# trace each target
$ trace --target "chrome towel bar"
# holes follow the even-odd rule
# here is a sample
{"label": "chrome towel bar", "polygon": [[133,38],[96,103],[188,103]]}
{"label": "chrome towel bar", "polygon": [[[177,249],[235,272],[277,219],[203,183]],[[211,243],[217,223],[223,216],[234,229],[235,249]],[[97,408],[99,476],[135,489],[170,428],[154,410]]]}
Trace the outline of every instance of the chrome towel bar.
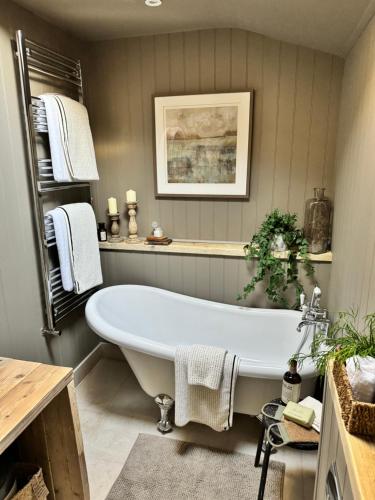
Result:
{"label": "chrome towel bar", "polygon": [[32,105],[33,123],[35,131],[43,133],[48,133],[48,127],[45,107],[43,102],[37,97],[32,97]]}
{"label": "chrome towel bar", "polygon": [[88,300],[88,299],[98,288],[91,289],[80,295],[73,292],[67,292],[63,289],[60,268],[59,266],[51,270],[50,279],[50,295],[56,322],[60,321],[64,318],[71,312]]}
{"label": "chrome towel bar", "polygon": [[24,39],[25,47],[25,51],[28,63],[28,69],[34,72],[60,80],[78,87],[82,92],[82,77],[80,61],[69,58],[28,39]]}
{"label": "chrome towel bar", "polygon": [[28,170],[31,184],[34,220],[37,239],[44,307],[44,324],[41,329],[42,335],[60,335],[61,331],[58,327],[59,323],[87,301],[96,290],[92,289],[81,295],[65,291],[62,286],[60,268],[52,263],[58,262],[55,234],[52,219],[44,214],[44,194],[62,191],[69,189],[86,188],[89,202],[91,199],[90,183],[86,182],[59,183],[54,180],[52,162],[50,158],[40,158],[37,149],[37,139],[42,138],[44,142],[48,137],[48,126],[46,112],[43,102],[39,98],[31,96],[30,79],[34,78],[34,74],[41,75],[44,80],[52,79],[51,83],[56,84],[59,89],[69,89],[69,97],[75,94],[78,101],[83,102],[83,87],[81,66],[80,61],[63,55],[26,38],[19,29],[16,33],[15,54],[17,58],[22,102],[23,117],[27,154]]}
{"label": "chrome towel bar", "polygon": [[38,192],[41,194],[51,192],[61,191],[69,189],[84,188],[90,188],[90,184],[87,182],[77,182],[63,183],[52,181],[47,181],[40,180],[38,183]]}

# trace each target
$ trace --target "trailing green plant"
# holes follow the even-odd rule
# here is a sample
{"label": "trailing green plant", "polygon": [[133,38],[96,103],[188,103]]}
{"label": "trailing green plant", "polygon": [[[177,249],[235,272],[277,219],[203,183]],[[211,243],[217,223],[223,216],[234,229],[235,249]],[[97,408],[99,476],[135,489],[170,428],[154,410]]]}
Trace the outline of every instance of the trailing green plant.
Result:
{"label": "trailing green plant", "polygon": [[[298,272],[298,257],[300,258],[304,271],[308,277],[313,277],[314,269],[308,255],[308,244],[301,229],[297,228],[297,214],[283,213],[277,209],[267,215],[258,232],[254,234],[249,244],[244,247],[246,260],[258,259],[256,274],[244,288],[238,299],[244,299],[255,290],[256,284],[262,281],[266,283],[265,291],[269,300],[283,308],[297,308],[299,304],[299,296],[304,290],[303,286],[299,279]],[[288,251],[286,263],[275,255],[272,248],[275,237],[282,236]],[[291,287],[295,289],[295,302],[290,306],[286,294]]]}
{"label": "trailing green plant", "polygon": [[293,355],[291,359],[295,359],[301,367],[306,359],[311,359],[320,375],[324,375],[327,365],[330,360],[336,360],[343,363],[348,359],[352,357],[364,357],[368,356],[375,357],[375,313],[367,314],[361,322],[358,316],[358,311],[351,310],[347,312],[340,312],[336,321],[329,327],[327,335],[319,331],[315,333],[313,340],[310,347],[310,353],[306,354],[300,353]]}

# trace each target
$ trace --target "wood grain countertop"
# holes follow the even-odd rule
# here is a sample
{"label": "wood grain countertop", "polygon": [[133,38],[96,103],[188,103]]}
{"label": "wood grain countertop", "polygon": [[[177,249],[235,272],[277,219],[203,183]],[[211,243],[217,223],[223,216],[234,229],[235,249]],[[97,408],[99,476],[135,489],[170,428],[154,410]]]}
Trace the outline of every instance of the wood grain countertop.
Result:
{"label": "wood grain countertop", "polygon": [[[244,251],[243,247],[247,243],[241,242],[199,241],[200,240],[175,240],[169,245],[145,245],[145,238],[140,238],[138,243],[131,243],[127,240],[118,243],[108,242],[100,242],[99,246],[101,250],[110,251],[137,252],[146,252],[174,254],[217,256],[244,258]],[[316,262],[328,263],[332,262],[332,252],[325,252],[327,253],[317,255],[313,254],[309,254],[311,261]],[[276,252],[273,254],[282,260],[286,260],[288,256],[288,252]]]}
{"label": "wood grain countertop", "polygon": [[369,500],[375,498],[375,437],[370,437],[354,435],[350,434],[346,429],[341,414],[341,409],[335,383],[333,377],[331,367],[328,371],[328,382],[333,401],[334,409],[337,419],[339,431],[352,490],[355,500]]}
{"label": "wood grain countertop", "polygon": [[52,366],[34,362],[23,361],[6,358],[0,358],[0,454],[22,433],[35,418],[73,379],[73,370],[68,368]]}

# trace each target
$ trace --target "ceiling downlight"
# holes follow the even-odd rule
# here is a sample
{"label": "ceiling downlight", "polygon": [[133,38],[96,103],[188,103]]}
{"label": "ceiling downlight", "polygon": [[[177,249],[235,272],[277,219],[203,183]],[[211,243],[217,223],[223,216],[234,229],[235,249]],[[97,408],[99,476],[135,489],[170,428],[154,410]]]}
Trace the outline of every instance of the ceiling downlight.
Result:
{"label": "ceiling downlight", "polygon": [[145,5],[149,7],[158,7],[162,5],[162,0],[145,0]]}

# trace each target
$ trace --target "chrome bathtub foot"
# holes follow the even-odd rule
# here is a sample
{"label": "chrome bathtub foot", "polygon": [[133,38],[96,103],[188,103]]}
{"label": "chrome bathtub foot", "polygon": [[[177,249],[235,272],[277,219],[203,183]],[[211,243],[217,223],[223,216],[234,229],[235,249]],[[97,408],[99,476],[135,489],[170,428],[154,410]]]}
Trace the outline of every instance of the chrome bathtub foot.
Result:
{"label": "chrome bathtub foot", "polygon": [[169,417],[170,410],[173,408],[174,401],[171,397],[165,394],[159,394],[155,399],[155,403],[160,407],[161,417],[157,424],[157,430],[163,434],[173,431],[173,427]]}

